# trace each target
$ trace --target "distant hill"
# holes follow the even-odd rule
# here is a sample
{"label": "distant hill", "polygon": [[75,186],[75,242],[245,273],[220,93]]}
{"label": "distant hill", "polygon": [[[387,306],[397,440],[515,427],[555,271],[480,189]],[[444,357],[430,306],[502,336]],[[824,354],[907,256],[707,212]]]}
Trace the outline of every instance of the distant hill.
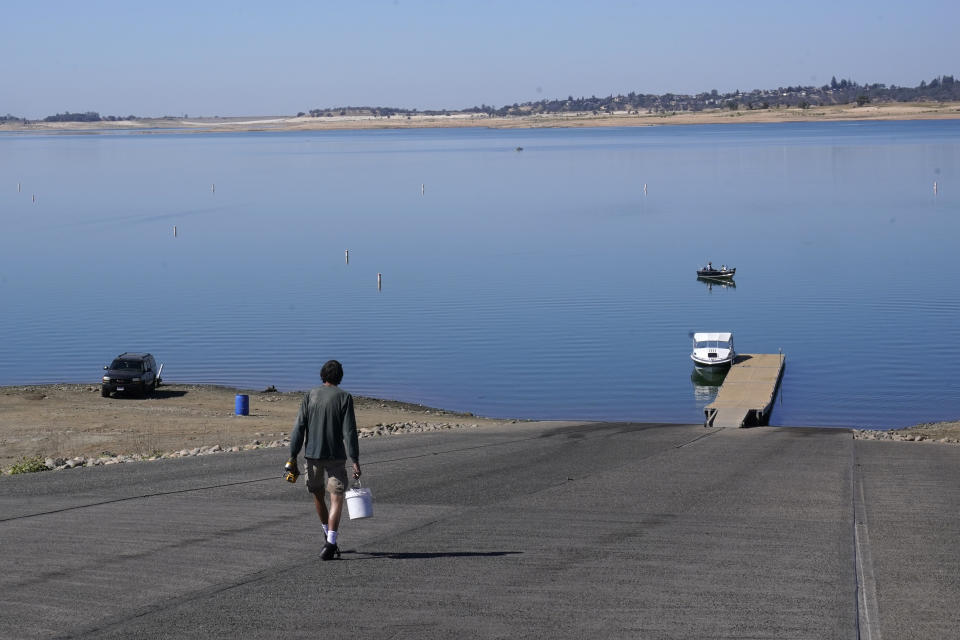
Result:
{"label": "distant hill", "polygon": [[493,116],[523,116],[537,114],[580,112],[607,113],[623,112],[650,113],[697,111],[709,109],[751,110],[789,107],[809,108],[824,105],[930,101],[960,101],[960,84],[951,76],[937,76],[929,82],[923,80],[917,87],[903,87],[881,84],[861,85],[851,80],[832,78],[830,83],[822,86],[792,86],[746,92],[719,93],[715,90],[694,95],[682,94],[642,94],[633,92],[623,95],[580,97],[569,96],[565,99],[546,99],[534,102],[516,103],[499,107],[484,105],[470,107],[458,111],[409,109],[390,107],[339,107],[315,109],[297,115],[302,116],[322,117],[367,115],[386,117],[421,115],[450,115],[458,113],[483,113]]}
{"label": "distant hill", "polygon": [[[821,86],[792,86],[746,92],[719,93],[715,90],[696,94],[645,94],[633,92],[603,97],[568,97],[564,99],[548,99],[532,102],[516,103],[499,107],[483,105],[456,110],[419,110],[415,108],[352,106],[320,108],[298,113],[299,117],[369,116],[389,118],[422,115],[486,114],[500,117],[571,113],[661,113],[694,112],[711,109],[752,110],[785,108],[807,108],[828,105],[934,101],[939,102],[960,101],[960,85],[952,75],[942,75],[913,87],[879,84],[861,85],[849,79],[838,80],[834,76],[829,84]],[[122,120],[138,120],[137,116],[101,116],[98,112],[64,113],[45,117],[44,122],[108,122]],[[23,118],[8,114],[0,117],[0,122],[29,122]]]}
{"label": "distant hill", "polygon": [[809,108],[823,105],[880,103],[885,102],[960,101],[960,83],[955,82],[953,76],[940,76],[928,82],[924,81],[916,87],[901,87],[879,84],[861,85],[853,81],[832,79],[830,83],[820,87],[810,86],[782,87],[775,89],[720,94],[715,90],[694,95],[674,94],[639,94],[632,92],[626,95],[583,98],[569,97],[565,100],[544,100],[495,108],[486,106],[474,107],[463,111],[503,116],[548,113],[579,112],[611,113],[616,112],[676,112],[723,108],[733,110],[745,109],[750,110],[789,107]]}

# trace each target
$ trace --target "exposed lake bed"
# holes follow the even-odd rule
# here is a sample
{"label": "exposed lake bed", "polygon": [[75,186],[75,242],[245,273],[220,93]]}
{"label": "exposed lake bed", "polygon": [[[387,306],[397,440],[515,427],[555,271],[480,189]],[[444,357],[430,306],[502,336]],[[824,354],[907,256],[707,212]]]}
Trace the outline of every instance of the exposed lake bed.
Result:
{"label": "exposed lake bed", "polygon": [[[164,385],[149,397],[101,398],[97,386],[69,384],[0,387],[0,472],[8,472],[13,465],[28,460],[57,469],[152,461],[158,459],[234,453],[265,448],[276,448],[279,468],[290,433],[303,393],[243,390],[213,385]],[[389,436],[438,431],[514,426],[518,420],[493,419],[407,403],[360,397],[354,398],[360,438]],[[885,431],[852,431],[853,438],[934,444],[960,444],[960,422],[918,424],[908,429]],[[250,416],[235,416],[233,401],[238,392],[250,397]]]}
{"label": "exposed lake bed", "polygon": [[141,118],[130,120],[79,122],[13,121],[0,123],[0,131],[15,131],[56,133],[97,132],[147,132],[176,129],[182,132],[253,132],[480,127],[500,129],[512,129],[562,127],[601,127],[804,122],[891,120],[960,119],[960,103],[921,101],[917,102],[880,102],[864,105],[851,104],[821,105],[811,108],[790,107],[759,109],[708,109],[696,111],[649,112],[645,111],[544,113],[524,116],[500,116],[470,113],[453,113],[445,115],[418,114],[386,116],[362,115],[289,116],[221,117],[187,117]]}
{"label": "exposed lake bed", "polygon": [[[99,386],[76,384],[52,384],[0,387],[0,470],[6,470],[20,459],[51,459],[59,462],[52,466],[90,466],[173,457],[285,447],[302,399],[303,393],[242,390],[213,385],[164,384],[148,396],[100,397]],[[518,422],[514,420],[499,420],[401,402],[354,397],[359,434],[362,438],[434,431],[500,426]],[[234,399],[237,394],[249,395],[250,415],[235,415]],[[281,451],[277,452],[278,461],[286,455]]]}

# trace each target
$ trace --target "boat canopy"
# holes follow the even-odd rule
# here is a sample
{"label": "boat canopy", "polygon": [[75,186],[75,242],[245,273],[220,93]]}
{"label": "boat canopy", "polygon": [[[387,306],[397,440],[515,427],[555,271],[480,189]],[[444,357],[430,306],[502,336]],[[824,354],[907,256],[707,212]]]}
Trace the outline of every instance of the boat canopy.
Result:
{"label": "boat canopy", "polygon": [[732,339],[732,333],[728,332],[723,332],[719,333],[694,333],[693,338],[695,342],[705,342],[712,341],[729,343]]}

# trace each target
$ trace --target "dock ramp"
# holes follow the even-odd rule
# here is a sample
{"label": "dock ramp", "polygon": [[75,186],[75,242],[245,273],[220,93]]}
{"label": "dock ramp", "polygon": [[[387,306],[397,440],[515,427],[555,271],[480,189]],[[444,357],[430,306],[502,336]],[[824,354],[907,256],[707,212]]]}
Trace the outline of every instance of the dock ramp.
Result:
{"label": "dock ramp", "polygon": [[743,426],[747,420],[749,411],[750,410],[738,407],[728,407],[726,408],[719,408],[714,411],[710,417],[708,426],[717,427],[731,427],[738,428]]}
{"label": "dock ramp", "polygon": [[722,427],[739,427],[766,424],[773,406],[776,392],[782,377],[785,359],[783,354],[740,354],[736,358],[725,378],[715,400],[705,407],[705,426]]}

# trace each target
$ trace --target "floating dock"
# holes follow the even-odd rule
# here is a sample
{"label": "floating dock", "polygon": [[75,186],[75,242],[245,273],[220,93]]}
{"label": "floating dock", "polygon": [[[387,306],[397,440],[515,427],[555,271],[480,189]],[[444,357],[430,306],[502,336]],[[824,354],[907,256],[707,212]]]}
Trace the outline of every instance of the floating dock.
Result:
{"label": "floating dock", "polygon": [[785,357],[781,354],[741,354],[736,356],[734,362],[726,376],[715,400],[705,407],[705,426],[720,427],[740,427],[766,424],[773,406],[775,395],[783,374]]}

